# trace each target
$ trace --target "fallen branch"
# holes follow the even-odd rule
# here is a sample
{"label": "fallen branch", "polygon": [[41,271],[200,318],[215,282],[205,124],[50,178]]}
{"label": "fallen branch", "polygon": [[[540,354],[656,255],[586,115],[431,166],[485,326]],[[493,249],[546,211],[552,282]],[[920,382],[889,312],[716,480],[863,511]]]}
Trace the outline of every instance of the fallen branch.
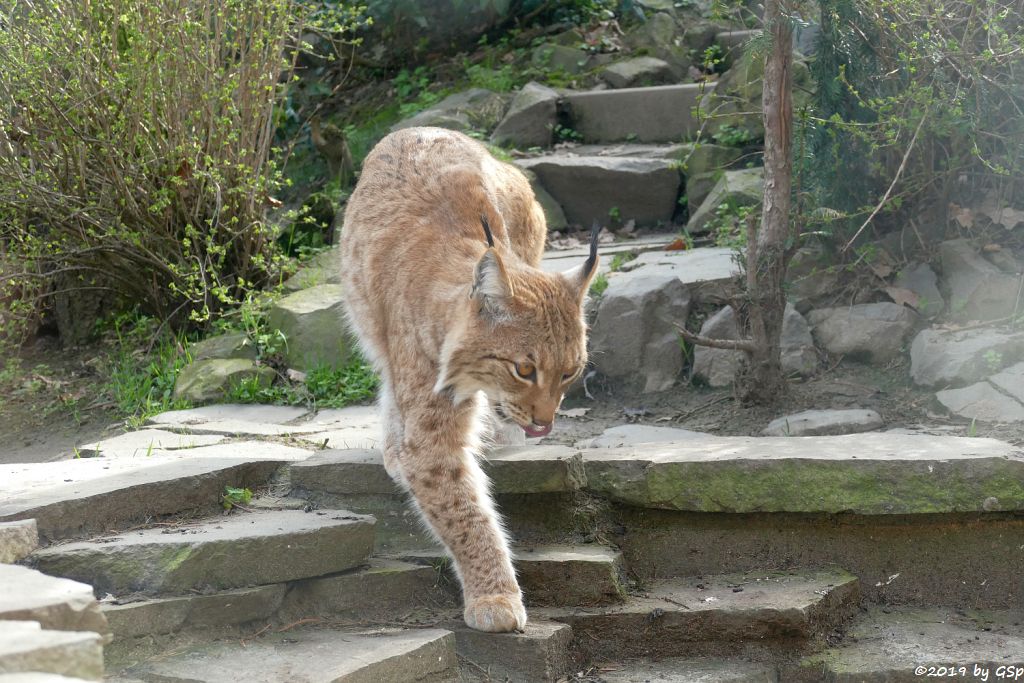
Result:
{"label": "fallen branch", "polygon": [[682,337],[688,342],[692,344],[713,348],[751,352],[754,348],[754,342],[750,339],[737,339],[739,340],[707,338],[691,332],[684,326],[678,324],[674,324]]}

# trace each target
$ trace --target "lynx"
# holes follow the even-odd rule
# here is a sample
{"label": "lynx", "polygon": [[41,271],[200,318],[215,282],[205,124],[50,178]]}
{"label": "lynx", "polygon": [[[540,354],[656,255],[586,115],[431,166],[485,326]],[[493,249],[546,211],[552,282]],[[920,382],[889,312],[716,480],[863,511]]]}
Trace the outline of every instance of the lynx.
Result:
{"label": "lynx", "polygon": [[549,433],[565,389],[582,373],[587,359],[583,303],[597,265],[596,239],[591,240],[590,256],[580,266],[563,273],[545,273],[538,268],[546,237],[546,221],[526,178],[518,169],[494,159],[483,146],[463,134],[435,128],[409,128],[386,136],[368,156],[346,210],[341,241],[341,268],[348,318],[362,348],[380,374],[384,464],[391,477],[408,490],[424,520],[451,555],[463,592],[465,621],[470,628],[497,633],[523,629],[527,618],[503,526],[492,502],[487,479],[477,461],[491,411],[535,438]]}

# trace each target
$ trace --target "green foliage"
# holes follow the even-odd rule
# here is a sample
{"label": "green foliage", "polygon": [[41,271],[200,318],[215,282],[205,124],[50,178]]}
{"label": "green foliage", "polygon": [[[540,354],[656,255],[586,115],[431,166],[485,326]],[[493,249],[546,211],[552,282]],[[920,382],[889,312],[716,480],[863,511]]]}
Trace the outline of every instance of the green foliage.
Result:
{"label": "green foliage", "polygon": [[746,128],[740,127],[730,124],[726,124],[719,127],[711,136],[715,143],[720,145],[734,147],[743,147],[749,144],[755,140],[754,136]]}
{"label": "green foliage", "polygon": [[747,240],[746,222],[748,217],[759,212],[759,208],[755,206],[743,205],[738,205],[733,202],[725,202],[716,207],[715,216],[709,223],[709,230],[714,236],[716,246],[740,249],[746,246]]}
{"label": "green foliage", "polygon": [[306,405],[312,408],[338,408],[353,404],[366,403],[374,398],[380,380],[363,358],[355,357],[343,367],[338,369],[322,366],[313,369],[300,381],[288,381],[283,378],[270,387],[262,387],[255,377],[245,380],[229,390],[229,399],[234,402],[286,405]]}
{"label": "green foliage", "polygon": [[638,257],[638,253],[631,251],[621,252],[614,254],[609,265],[609,272],[616,272],[620,270],[624,264],[634,260]]}
{"label": "green foliage", "polygon": [[179,328],[204,325],[220,312],[237,304],[249,290],[267,283],[280,263],[271,228],[263,220],[268,199],[279,186],[280,174],[270,157],[275,109],[282,92],[289,36],[301,26],[302,13],[291,0],[196,0],[178,4],[147,0],[99,0],[88,3],[43,0],[29,4],[7,2],[0,10],[5,30],[0,33],[0,89],[5,93],[3,150],[0,154],[0,237],[6,248],[1,300],[20,302],[6,307],[23,319],[39,296],[48,293],[48,274],[59,270],[85,279],[94,276],[128,303]]}
{"label": "green foliage", "polygon": [[580,142],[583,138],[582,134],[570,127],[559,124],[556,124],[553,130],[556,140],[560,142]]}
{"label": "green foliage", "polygon": [[602,296],[608,285],[608,281],[607,276],[603,273],[599,273],[593,279],[589,288],[589,295],[596,298]]}
{"label": "green foliage", "polygon": [[247,488],[238,488],[225,486],[225,491],[221,499],[221,504],[225,510],[229,510],[237,506],[247,505],[251,502],[253,495],[252,491]]}

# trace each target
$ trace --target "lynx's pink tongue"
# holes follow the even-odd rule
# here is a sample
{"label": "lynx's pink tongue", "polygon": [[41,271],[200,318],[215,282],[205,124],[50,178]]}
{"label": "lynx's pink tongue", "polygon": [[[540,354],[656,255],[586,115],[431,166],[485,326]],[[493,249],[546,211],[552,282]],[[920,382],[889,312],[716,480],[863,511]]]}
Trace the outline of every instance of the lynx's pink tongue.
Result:
{"label": "lynx's pink tongue", "polygon": [[533,425],[525,426],[523,428],[527,436],[535,438],[545,436],[550,433],[552,426],[551,424],[541,427]]}

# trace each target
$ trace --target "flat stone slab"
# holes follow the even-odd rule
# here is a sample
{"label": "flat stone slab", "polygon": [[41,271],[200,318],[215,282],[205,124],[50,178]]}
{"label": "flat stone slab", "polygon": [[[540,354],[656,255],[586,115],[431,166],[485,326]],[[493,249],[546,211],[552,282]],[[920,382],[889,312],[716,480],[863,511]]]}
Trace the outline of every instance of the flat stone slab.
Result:
{"label": "flat stone slab", "polygon": [[87,683],[86,679],[68,677],[57,674],[53,674],[34,672],[10,674],[0,675],[0,683]]}
{"label": "flat stone slab", "polygon": [[248,641],[244,647],[236,641],[215,644],[176,656],[147,662],[127,672],[131,676],[164,683],[224,683],[228,681],[244,681],[251,683],[367,683],[375,682],[453,683],[459,679],[454,636],[448,631],[437,629],[356,633],[324,630],[312,631],[293,630]]}
{"label": "flat stone slab", "polygon": [[788,573],[739,574],[659,581],[642,597],[632,597],[623,604],[594,608],[554,608],[534,610],[534,616],[572,624],[576,641],[588,649],[631,656],[678,655],[688,643],[748,641],[757,640],[773,642],[779,647],[798,645],[833,625],[858,604],[859,585],[856,577],[841,571],[803,571]]}
{"label": "flat stone slab", "polygon": [[161,413],[147,420],[146,424],[168,431],[183,432],[188,434],[242,436],[282,436],[326,431],[329,427],[315,423],[294,423],[308,411],[302,408],[283,406],[218,404],[197,408]]}
{"label": "flat stone slab", "polygon": [[564,99],[571,113],[573,128],[582,135],[585,142],[598,143],[627,141],[644,143],[649,142],[664,142],[675,143],[690,137],[699,129],[699,123],[692,111],[704,94],[714,91],[714,84],[685,84],[569,93]]}
{"label": "flat stone slab", "polygon": [[[846,638],[848,642],[803,659],[793,671],[786,671],[784,680],[809,681],[829,680],[838,683],[856,683],[862,681],[890,681],[897,683],[928,680],[928,671],[937,680],[978,681],[1024,680],[1024,633],[1020,612],[955,612],[943,609],[889,609],[886,613],[875,608],[851,625]],[[938,675],[938,667],[945,667],[946,674]],[[924,667],[924,675],[917,667]]]}
{"label": "flat stone slab", "polygon": [[626,264],[622,270],[631,271],[640,268],[653,268],[675,274],[690,290],[694,303],[703,303],[726,304],[734,287],[734,279],[740,275],[740,269],[735,259],[736,253],[733,249],[718,247],[704,247],[691,250],[673,251],[651,251],[640,254],[638,258]]}
{"label": "flat stone slab", "polygon": [[459,622],[447,625],[455,634],[457,653],[462,657],[485,669],[489,674],[489,680],[500,681],[520,681],[536,683],[557,681],[571,670],[572,665],[569,655],[572,638],[572,629],[568,624],[531,619],[522,633],[491,634],[472,630]]}
{"label": "flat stone slab", "polygon": [[994,423],[1008,423],[1024,421],[1024,406],[1019,401],[995,387],[992,383],[983,381],[958,389],[949,389],[937,392],[936,399],[951,412],[964,418]]}
{"label": "flat stone slab", "polygon": [[164,451],[188,449],[220,443],[226,438],[222,435],[183,434],[157,429],[143,429],[137,431],[129,432],[104,440],[79,446],[75,449],[80,457],[96,457],[123,458],[146,457]]}
{"label": "flat stone slab", "polygon": [[[598,268],[600,273],[607,273],[615,254],[633,252],[642,253],[646,251],[662,249],[678,236],[674,233],[655,233],[638,238],[608,243],[599,246],[598,250],[600,257]],[[587,258],[588,248],[582,246],[568,249],[549,249],[543,255],[540,268],[546,272],[564,272],[578,266]]]}
{"label": "flat stone slab", "polygon": [[622,560],[620,551],[598,545],[550,545],[531,547],[517,547],[514,552],[514,562],[526,603],[532,606],[581,606],[605,604],[622,601],[626,595],[619,581]]}
{"label": "flat stone slab", "polygon": [[762,431],[762,435],[775,437],[839,435],[865,432],[880,429],[884,424],[882,418],[876,411],[867,409],[844,409],[842,410],[809,410],[775,419]]}
{"label": "flat stone slab", "polygon": [[38,547],[38,531],[36,522],[33,518],[11,522],[0,522],[0,564],[13,563],[25,558]]}
{"label": "flat stone slab", "polygon": [[655,661],[649,660],[632,661],[624,664],[614,670],[601,672],[602,680],[608,683],[778,683],[775,666],[735,659],[696,657],[694,658],[668,658]]}
{"label": "flat stone slab", "polygon": [[311,419],[298,422],[300,426],[318,428],[318,432],[295,437],[300,441],[322,446],[326,443],[326,448],[345,449],[371,448],[380,447],[383,431],[379,408],[375,406],[353,406],[340,409],[333,409],[321,411]]}
{"label": "flat stone slab", "polygon": [[90,631],[105,635],[109,630],[108,624],[93,593],[92,586],[76,581],[46,575],[28,567],[13,565],[0,565],[0,585],[3,589],[0,593],[0,620],[38,622],[43,628],[64,631]]}
{"label": "flat stone slab", "polygon": [[705,433],[676,428],[637,424],[626,424],[606,429],[602,434],[596,437],[575,443],[576,448],[616,448],[647,443],[660,443],[680,441],[696,437],[707,438],[712,436]]}
{"label": "flat stone slab", "polygon": [[92,458],[45,463],[0,465],[0,521],[36,518],[40,538],[52,540],[105,531],[162,515],[210,512],[218,509],[225,486],[254,488],[265,483],[284,461],[267,459],[239,458],[203,458],[168,454],[159,458],[108,459]]}
{"label": "flat stone slab", "polygon": [[176,528],[154,528],[48,548],[35,554],[36,563],[42,571],[91,583],[98,593],[161,595],[181,594],[193,590],[219,590],[274,583],[344,571],[365,562],[372,550],[375,519],[335,509],[311,513],[284,509],[280,511],[230,515]]}
{"label": "flat stone slab", "polygon": [[269,619],[274,615],[281,604],[287,589],[286,584],[274,584],[219,592],[209,595],[194,595],[171,598],[158,598],[118,604],[106,603],[101,607],[115,640],[143,636],[175,633],[186,628],[217,628],[237,625],[252,621]]}
{"label": "flat stone slab", "polygon": [[93,681],[102,680],[104,671],[101,635],[92,632],[56,631],[42,629],[39,623],[31,621],[0,621],[0,674],[34,672],[67,675]]}
{"label": "flat stone slab", "polygon": [[340,495],[399,495],[403,492],[385,471],[382,453],[378,450],[360,449],[334,450],[329,449],[318,452],[304,461],[295,463],[290,468],[292,486],[298,489]]}
{"label": "flat stone slab", "polygon": [[682,442],[615,449],[583,450],[588,490],[618,502],[641,507],[702,512],[808,512],[878,514],[950,513],[1024,509],[1024,458],[1019,449],[998,440],[940,436],[871,433],[857,435],[785,438],[727,437],[695,438]]}

